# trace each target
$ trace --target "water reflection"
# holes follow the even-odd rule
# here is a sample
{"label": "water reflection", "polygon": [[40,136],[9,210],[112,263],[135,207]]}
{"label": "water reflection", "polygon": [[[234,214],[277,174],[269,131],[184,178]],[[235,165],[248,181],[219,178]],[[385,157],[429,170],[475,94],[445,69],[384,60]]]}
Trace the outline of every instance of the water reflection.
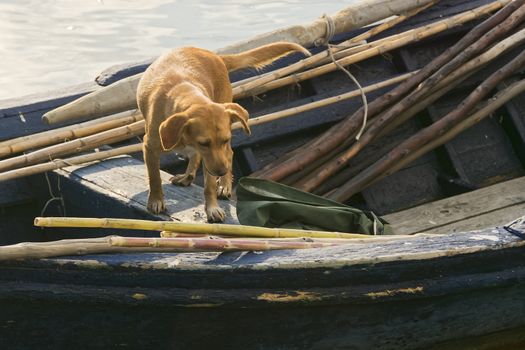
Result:
{"label": "water reflection", "polygon": [[0,0],[0,87],[0,99],[25,95],[66,86],[91,80],[102,70],[110,65],[140,60],[157,55],[169,48],[187,45],[191,45],[215,49],[282,26],[310,21],[325,13],[332,13],[344,7],[353,0],[339,1],[305,1],[205,0],[194,1],[186,0],[151,0],[147,1],[111,0]]}

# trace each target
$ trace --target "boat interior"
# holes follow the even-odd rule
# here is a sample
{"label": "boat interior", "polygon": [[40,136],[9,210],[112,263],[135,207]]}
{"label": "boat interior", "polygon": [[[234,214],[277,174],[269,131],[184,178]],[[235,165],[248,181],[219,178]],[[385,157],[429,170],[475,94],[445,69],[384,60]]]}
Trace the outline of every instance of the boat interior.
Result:
{"label": "boat interior", "polygon": [[[396,234],[431,233],[451,233],[504,225],[525,214],[525,96],[519,95],[493,114],[447,143],[353,196],[346,204],[373,211],[390,222]],[[165,154],[160,161],[168,212],[156,217],[146,211],[147,179],[141,153],[80,166],[73,166],[40,175],[0,183],[0,237],[2,244],[65,238],[74,230],[52,234],[32,226],[34,216],[75,216],[152,218],[204,223],[202,176],[198,176],[195,184],[187,188],[172,186],[167,180],[173,174],[184,172],[186,160],[175,154]],[[233,137],[235,179],[247,176],[290,151],[300,147],[361,106],[359,97],[302,113],[270,123],[253,126],[251,137],[238,132]],[[448,30],[438,35],[351,66],[350,70],[362,85],[367,85],[421,68],[470,29],[476,22]],[[464,82],[413,118],[375,141],[347,165],[346,172],[356,172],[385,154],[392,146],[442,116],[460,102],[473,87],[493,72],[499,63],[509,61],[524,46],[513,50]],[[253,117],[297,106],[355,89],[354,83],[339,70],[297,84],[279,88],[260,95],[237,101],[247,109]],[[91,83],[65,91],[61,91],[46,97],[40,96],[0,103],[1,140],[46,129],[39,120],[43,113],[98,87]],[[423,13],[381,34],[379,38],[430,22],[445,11],[460,11],[466,6],[475,6],[467,3],[453,7],[441,6]],[[234,200],[220,202],[227,214],[226,223],[237,223]],[[300,55],[292,55],[277,61],[268,71],[301,59]],[[360,33],[356,31],[335,36],[334,41],[341,41]],[[247,71],[232,76],[233,81],[253,75],[256,71]],[[384,88],[367,95],[370,100],[389,90]],[[83,233],[89,237],[103,234],[95,230]],[[117,145],[141,142],[140,137]],[[129,234],[137,235],[146,233],[141,231]]]}

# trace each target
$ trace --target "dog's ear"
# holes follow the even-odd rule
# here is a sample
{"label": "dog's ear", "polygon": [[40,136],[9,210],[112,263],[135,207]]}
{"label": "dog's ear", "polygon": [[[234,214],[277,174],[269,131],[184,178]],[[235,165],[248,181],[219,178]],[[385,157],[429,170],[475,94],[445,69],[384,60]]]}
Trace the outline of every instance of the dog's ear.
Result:
{"label": "dog's ear", "polygon": [[178,113],[169,117],[160,125],[159,132],[162,146],[163,150],[167,151],[172,149],[176,147],[181,140],[185,127],[189,119],[186,113]]}
{"label": "dog's ear", "polygon": [[236,103],[227,103],[225,104],[224,104],[226,112],[230,115],[231,121],[231,123],[238,122],[240,122],[245,132],[249,135],[251,135],[251,131],[249,126],[248,124],[249,114],[243,107]]}

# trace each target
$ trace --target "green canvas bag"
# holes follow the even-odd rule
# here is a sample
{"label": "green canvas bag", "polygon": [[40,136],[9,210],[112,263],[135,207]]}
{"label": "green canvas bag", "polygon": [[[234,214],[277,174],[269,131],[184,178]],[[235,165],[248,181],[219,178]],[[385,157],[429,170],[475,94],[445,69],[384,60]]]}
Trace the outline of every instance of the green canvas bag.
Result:
{"label": "green canvas bag", "polygon": [[387,222],[380,218],[370,211],[364,211],[278,183],[261,179],[245,177],[239,180],[236,191],[237,199],[237,216],[241,224],[255,226],[331,231],[370,234],[392,234],[391,229]]}

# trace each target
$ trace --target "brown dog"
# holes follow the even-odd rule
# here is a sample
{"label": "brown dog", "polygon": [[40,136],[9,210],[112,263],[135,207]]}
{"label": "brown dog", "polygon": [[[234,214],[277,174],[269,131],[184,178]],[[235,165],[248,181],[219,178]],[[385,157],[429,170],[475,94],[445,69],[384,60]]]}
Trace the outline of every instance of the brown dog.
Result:
{"label": "brown dog", "polygon": [[238,104],[232,102],[232,89],[227,72],[251,66],[260,68],[293,51],[299,51],[310,56],[308,51],[296,44],[281,42],[264,46],[238,54],[228,55],[218,55],[209,51],[192,47],[175,49],[159,58],[146,70],[138,86],[137,97],[138,105],[146,121],[146,133],[143,146],[144,156],[149,178],[148,210],[154,213],[159,213],[165,210],[159,167],[160,152],[172,150],[189,157],[189,163],[185,174],[176,175],[170,179],[172,184],[184,186],[191,185],[202,159],[205,178],[205,209],[209,222],[223,222],[225,212],[218,206],[217,197],[226,198],[231,197],[232,179],[231,169],[233,152],[230,143],[232,122],[241,122],[246,133],[250,134],[248,123],[248,112]]}

